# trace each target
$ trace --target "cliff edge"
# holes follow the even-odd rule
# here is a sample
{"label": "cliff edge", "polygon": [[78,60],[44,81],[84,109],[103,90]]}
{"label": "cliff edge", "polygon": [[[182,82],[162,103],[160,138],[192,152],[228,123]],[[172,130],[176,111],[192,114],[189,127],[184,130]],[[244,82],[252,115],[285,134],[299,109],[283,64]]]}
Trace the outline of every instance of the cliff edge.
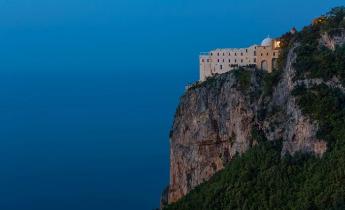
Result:
{"label": "cliff edge", "polygon": [[[204,82],[190,87],[181,98],[180,103],[177,109],[170,135],[170,183],[163,200],[163,205],[175,203],[200,184],[206,182],[215,174],[225,168],[228,163],[253,147],[265,141],[273,142],[277,141],[282,142],[280,153],[281,157],[302,153],[311,154],[320,158],[326,153],[330,146],[330,141],[323,135],[318,135],[325,125],[320,120],[309,113],[305,106],[301,92],[321,87],[338,90],[344,94],[344,82],[345,60],[343,63],[345,36],[345,19],[342,15],[343,20],[339,21],[337,27],[326,28],[326,23],[306,27],[300,32],[296,34],[287,33],[280,38],[284,47],[279,63],[279,68],[270,74],[261,70],[243,68],[213,77]],[[309,53],[328,54],[331,58],[330,62],[338,62],[339,72],[333,72],[327,75],[319,74],[307,63],[306,59],[314,59]],[[319,67],[323,67],[314,60],[309,60]]]}

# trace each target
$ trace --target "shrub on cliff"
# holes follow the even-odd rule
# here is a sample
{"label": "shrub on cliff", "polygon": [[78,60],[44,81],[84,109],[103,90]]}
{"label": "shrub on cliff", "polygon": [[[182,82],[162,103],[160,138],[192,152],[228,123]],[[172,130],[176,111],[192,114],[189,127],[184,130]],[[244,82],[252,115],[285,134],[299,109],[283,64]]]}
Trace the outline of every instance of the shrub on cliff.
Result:
{"label": "shrub on cliff", "polygon": [[246,92],[248,92],[249,89],[251,84],[251,72],[246,70],[242,68],[234,70],[233,69],[233,73],[235,77],[239,83],[239,87],[241,91]]}

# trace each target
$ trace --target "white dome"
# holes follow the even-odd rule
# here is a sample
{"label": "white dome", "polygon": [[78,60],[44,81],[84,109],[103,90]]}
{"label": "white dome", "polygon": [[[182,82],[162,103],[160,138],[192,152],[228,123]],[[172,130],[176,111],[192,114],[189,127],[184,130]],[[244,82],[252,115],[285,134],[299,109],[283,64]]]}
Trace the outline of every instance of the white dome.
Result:
{"label": "white dome", "polygon": [[268,37],[262,41],[261,46],[272,46],[272,43],[274,41],[270,38]]}

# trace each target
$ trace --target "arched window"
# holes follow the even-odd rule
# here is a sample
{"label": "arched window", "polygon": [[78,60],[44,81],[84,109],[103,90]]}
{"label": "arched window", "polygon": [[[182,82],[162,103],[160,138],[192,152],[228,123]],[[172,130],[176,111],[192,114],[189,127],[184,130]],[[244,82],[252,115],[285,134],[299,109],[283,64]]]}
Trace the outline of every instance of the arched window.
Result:
{"label": "arched window", "polygon": [[264,59],[261,63],[261,68],[262,70],[266,70],[267,72],[268,68],[268,62],[265,60]]}

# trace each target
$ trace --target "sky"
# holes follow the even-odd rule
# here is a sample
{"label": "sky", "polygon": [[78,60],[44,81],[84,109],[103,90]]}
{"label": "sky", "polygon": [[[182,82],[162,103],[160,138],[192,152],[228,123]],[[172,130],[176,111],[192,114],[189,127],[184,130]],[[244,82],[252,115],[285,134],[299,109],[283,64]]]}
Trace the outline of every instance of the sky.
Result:
{"label": "sky", "polygon": [[283,0],[279,1],[267,0],[221,0],[217,1],[205,0],[144,0],[0,0],[0,192],[0,209],[12,210],[83,209],[150,210],[159,206],[160,193],[169,181],[169,141],[168,136],[178,102],[186,84],[194,82],[198,79],[198,53],[218,48],[245,47],[255,43],[259,44],[266,36],[276,37],[288,31],[294,26],[299,29],[334,6],[344,5],[345,1],[335,0]]}

